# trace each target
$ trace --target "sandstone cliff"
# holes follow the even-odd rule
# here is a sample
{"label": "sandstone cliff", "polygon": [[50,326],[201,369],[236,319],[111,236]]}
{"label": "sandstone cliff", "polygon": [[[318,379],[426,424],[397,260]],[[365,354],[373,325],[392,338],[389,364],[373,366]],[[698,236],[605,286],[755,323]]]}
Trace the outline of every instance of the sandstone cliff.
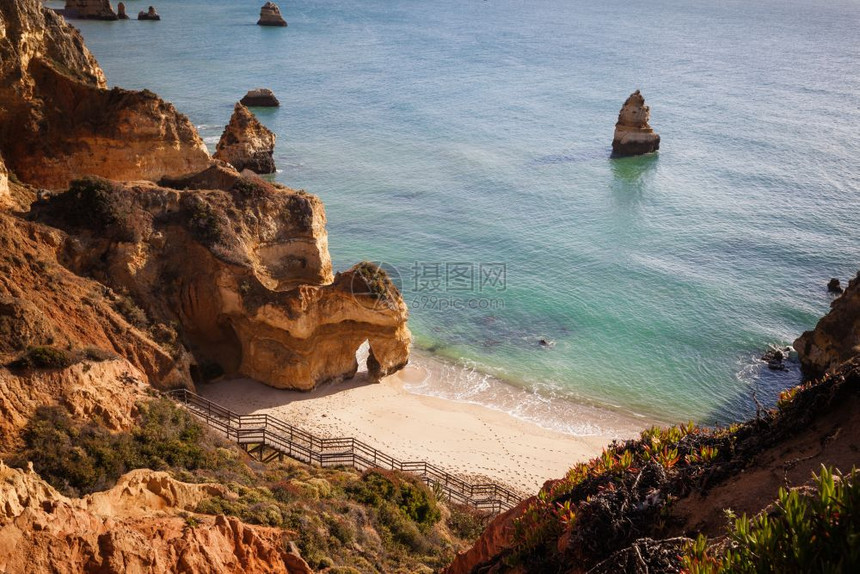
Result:
{"label": "sandstone cliff", "polygon": [[119,89],[107,90],[103,73],[83,42],[79,33],[37,0],[14,0],[0,4],[0,149],[7,165],[21,181],[46,188],[63,188],[75,177],[92,174],[121,179],[157,179],[165,175],[179,175],[204,168],[210,162],[204,144],[187,118],[150,92],[133,92]]}
{"label": "sandstone cliff", "polygon": [[63,263],[78,273],[92,276],[118,289],[125,289],[155,318],[164,323],[176,322],[198,360],[218,363],[225,372],[244,374],[280,388],[309,389],[322,382],[352,377],[357,370],[356,351],[364,341],[369,341],[368,372],[375,379],[400,369],[407,363],[410,335],[406,324],[407,310],[398,291],[373,266],[361,265],[333,277],[328,249],[323,206],[316,196],[272,185],[257,178],[245,178],[225,167],[214,167],[197,176],[173,183],[184,188],[190,182],[224,182],[225,190],[177,190],[146,184],[123,185],[100,180],[78,181],[70,191],[34,206],[34,214],[43,222],[61,227],[73,236],[63,247]]}
{"label": "sandstone cliff", "polygon": [[94,349],[123,356],[155,387],[166,388],[190,384],[189,356],[166,337],[161,337],[164,343],[156,343],[149,330],[169,330],[166,326],[153,323],[124,295],[117,293],[94,280],[77,275],[63,266],[64,253],[74,241],[61,231],[46,226],[24,221],[0,211],[0,245],[4,245],[0,265],[0,361],[5,364],[31,347],[49,346],[77,351]]}
{"label": "sandstone cliff", "polygon": [[660,138],[649,125],[650,113],[650,108],[645,105],[645,100],[638,89],[625,101],[622,107],[616,125],[612,144],[613,156],[626,156],[639,155],[653,152],[659,150]]}
{"label": "sandstone cliff", "polygon": [[234,112],[217,145],[214,158],[230,163],[239,171],[247,169],[259,174],[275,173],[273,154],[276,135],[261,124],[250,110],[241,103],[237,103],[234,108]]}
{"label": "sandstone cliff", "polygon": [[113,574],[182,572],[203,574],[212,572],[309,574],[311,570],[301,557],[289,552],[290,531],[247,525],[234,518],[189,514],[205,498],[229,496],[224,486],[212,484],[189,484],[178,482],[165,473],[142,470],[130,472],[111,490],[76,499],[64,497],[33,473],[10,468],[0,463],[0,532],[0,572],[79,572]]}
{"label": "sandstone cliff", "polygon": [[804,332],[794,343],[794,348],[798,352],[804,374],[810,377],[816,377],[836,368],[846,361],[860,354],[860,272],[857,277],[850,281],[843,293],[831,303],[831,311],[819,321],[814,330]]}

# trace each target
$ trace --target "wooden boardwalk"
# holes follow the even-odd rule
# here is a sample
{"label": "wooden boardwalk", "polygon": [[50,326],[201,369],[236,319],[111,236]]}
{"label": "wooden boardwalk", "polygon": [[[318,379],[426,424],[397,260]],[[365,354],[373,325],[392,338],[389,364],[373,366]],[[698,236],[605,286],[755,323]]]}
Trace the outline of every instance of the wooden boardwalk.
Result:
{"label": "wooden boardwalk", "polygon": [[323,467],[346,466],[362,471],[373,468],[402,471],[417,475],[432,488],[442,492],[447,499],[457,503],[470,505],[485,512],[496,514],[512,508],[522,500],[515,492],[494,483],[473,484],[424,461],[411,462],[401,461],[351,437],[341,438],[321,438],[267,414],[240,415],[189,391],[181,389],[166,394],[184,405],[188,410],[214,429],[237,443],[250,454],[264,462],[287,457],[306,463]]}

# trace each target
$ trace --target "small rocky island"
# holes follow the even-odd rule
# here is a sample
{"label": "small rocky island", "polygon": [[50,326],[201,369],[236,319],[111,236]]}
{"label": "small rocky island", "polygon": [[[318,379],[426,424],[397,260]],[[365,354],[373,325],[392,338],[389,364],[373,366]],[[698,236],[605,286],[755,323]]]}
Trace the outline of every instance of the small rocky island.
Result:
{"label": "small rocky island", "polygon": [[106,20],[110,21],[119,19],[119,17],[112,7],[109,0],[66,0],[64,10],[58,10],[66,19],[79,19]]}
{"label": "small rocky island", "polygon": [[137,19],[139,20],[160,21],[161,17],[153,6],[149,6],[147,11],[139,11]]}
{"label": "small rocky island", "polygon": [[241,103],[237,103],[234,108],[234,112],[217,145],[214,158],[230,163],[240,172],[247,169],[259,174],[275,173],[273,155],[275,140],[275,134],[262,125],[248,108]]}
{"label": "small rocky island", "polygon": [[118,19],[123,20],[128,20],[129,18],[128,14],[127,14],[125,5],[123,2],[119,2],[117,6],[117,13]]}
{"label": "small rocky island", "polygon": [[640,155],[658,151],[661,137],[649,126],[650,108],[645,105],[645,100],[638,89],[632,94],[628,97],[622,107],[616,124],[612,146],[612,157],[619,157]]}
{"label": "small rocky island", "polygon": [[250,107],[279,107],[279,101],[271,90],[263,88],[257,88],[247,92],[245,96],[239,101],[242,105]]}
{"label": "small rocky island", "polygon": [[267,2],[262,7],[260,13],[260,17],[257,23],[260,26],[285,27],[287,26],[287,22],[283,18],[277,5],[273,2]]}

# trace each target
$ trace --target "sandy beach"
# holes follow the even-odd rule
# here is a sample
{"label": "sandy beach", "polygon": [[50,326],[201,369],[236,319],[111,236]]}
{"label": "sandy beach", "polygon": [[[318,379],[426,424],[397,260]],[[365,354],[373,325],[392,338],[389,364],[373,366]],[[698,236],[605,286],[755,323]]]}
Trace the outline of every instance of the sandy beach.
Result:
{"label": "sandy beach", "polygon": [[416,386],[426,390],[434,377],[442,377],[446,364],[423,357],[377,384],[370,384],[362,371],[353,380],[324,385],[308,393],[275,389],[250,379],[222,380],[199,386],[197,391],[207,398],[241,414],[268,413],[323,437],[352,436],[404,461],[424,460],[472,480],[488,478],[506,485],[525,494],[534,493],[546,480],[560,477],[574,464],[598,454],[612,439],[634,437],[652,421],[597,408],[576,405],[575,414],[590,432],[585,436],[545,428],[502,411],[475,404],[419,394],[408,389]]}

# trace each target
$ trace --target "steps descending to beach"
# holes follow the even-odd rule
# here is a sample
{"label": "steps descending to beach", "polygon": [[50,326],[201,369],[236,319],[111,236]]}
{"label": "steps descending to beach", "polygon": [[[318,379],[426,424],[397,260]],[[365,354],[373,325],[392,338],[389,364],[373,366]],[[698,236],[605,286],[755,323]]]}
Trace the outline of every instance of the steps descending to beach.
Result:
{"label": "steps descending to beach", "polygon": [[282,460],[286,456],[304,463],[325,467],[346,466],[360,471],[375,468],[413,473],[452,502],[470,505],[480,510],[496,514],[514,507],[522,499],[517,493],[495,483],[471,483],[424,461],[401,461],[351,437],[335,438],[321,438],[267,414],[241,415],[185,389],[168,392],[168,396],[184,405],[189,411],[218,433],[235,442],[248,453],[263,462]]}

